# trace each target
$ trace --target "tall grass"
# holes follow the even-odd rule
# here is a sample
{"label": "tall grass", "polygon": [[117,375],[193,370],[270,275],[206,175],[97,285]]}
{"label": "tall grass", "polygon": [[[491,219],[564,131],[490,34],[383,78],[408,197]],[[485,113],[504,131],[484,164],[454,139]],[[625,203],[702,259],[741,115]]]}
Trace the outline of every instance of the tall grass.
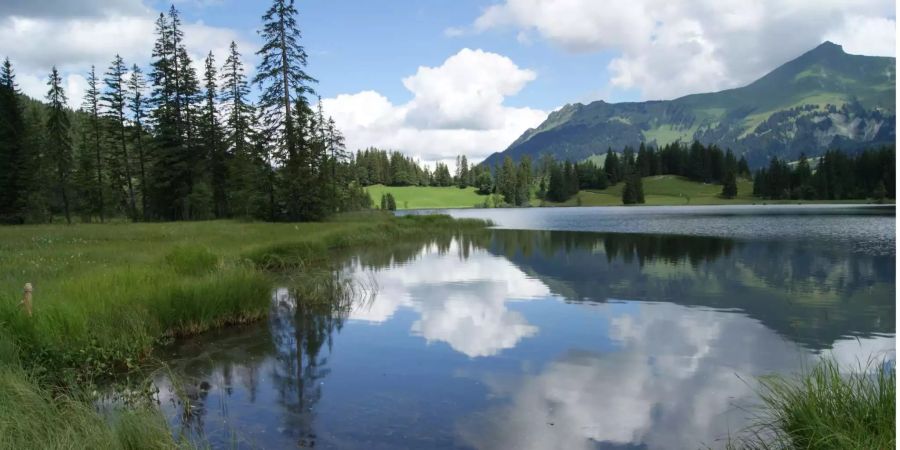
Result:
{"label": "tall grass", "polygon": [[826,359],[796,377],[770,376],[761,379],[759,394],[761,403],[753,425],[741,435],[727,443],[728,449],[890,449],[895,448],[895,427],[896,375],[893,361],[876,364],[874,360],[852,368],[842,367],[833,359]]}
{"label": "tall grass", "polygon": [[[265,317],[269,311],[272,282],[271,269],[313,269],[329,259],[332,252],[362,245],[378,245],[417,235],[484,228],[485,222],[455,221],[447,217],[396,218],[378,213],[344,216],[327,223],[281,224],[225,222],[0,227],[0,448],[171,448],[177,446],[158,411],[139,408],[119,411],[110,419],[91,409],[87,392],[94,383],[131,371],[146,361],[155,344],[233,323],[248,322]],[[17,307],[25,281],[34,284],[34,315],[29,318]]]}

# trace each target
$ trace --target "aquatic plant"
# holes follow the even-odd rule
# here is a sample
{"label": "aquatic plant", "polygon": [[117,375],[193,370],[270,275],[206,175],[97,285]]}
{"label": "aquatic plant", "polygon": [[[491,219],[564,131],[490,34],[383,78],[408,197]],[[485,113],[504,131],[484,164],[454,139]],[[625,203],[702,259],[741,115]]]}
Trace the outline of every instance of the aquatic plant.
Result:
{"label": "aquatic plant", "polygon": [[895,427],[896,375],[893,361],[869,361],[850,368],[842,366],[829,357],[794,377],[778,375],[762,377],[759,382],[760,405],[755,408],[753,424],[741,434],[729,440],[726,447],[732,449],[884,449],[896,447]]}

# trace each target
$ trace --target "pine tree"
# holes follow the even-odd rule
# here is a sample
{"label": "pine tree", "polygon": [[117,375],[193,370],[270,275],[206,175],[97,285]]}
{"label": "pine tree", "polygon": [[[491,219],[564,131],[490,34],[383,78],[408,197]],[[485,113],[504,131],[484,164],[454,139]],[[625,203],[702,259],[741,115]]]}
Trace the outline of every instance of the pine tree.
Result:
{"label": "pine tree", "polygon": [[309,179],[313,175],[315,159],[311,154],[308,125],[312,115],[305,95],[312,92],[310,86],[315,80],[304,72],[307,62],[307,54],[300,42],[301,36],[296,17],[298,13],[292,0],[273,0],[272,5],[262,18],[264,23],[261,35],[265,43],[257,53],[261,58],[254,81],[262,90],[259,105],[267,135],[274,137],[278,151],[276,155],[282,162],[286,220],[307,220],[318,214],[315,206],[321,204],[314,181]]}
{"label": "pine tree", "polygon": [[127,88],[127,100],[129,109],[131,114],[132,126],[134,133],[133,139],[138,153],[142,214],[143,220],[148,220],[148,202],[147,193],[148,185],[146,176],[148,163],[143,141],[144,129],[143,120],[145,116],[145,105],[144,92],[146,89],[146,83],[141,70],[136,64],[133,65]]}
{"label": "pine tree", "polygon": [[22,217],[26,223],[45,223],[52,221],[52,200],[54,196],[54,186],[46,180],[53,180],[52,163],[51,158],[47,155],[45,119],[42,113],[43,107],[38,107],[32,104],[26,108],[24,119],[26,129],[24,144],[25,155],[22,180],[25,198],[25,207]]}
{"label": "pine tree", "polygon": [[625,185],[623,189],[622,199],[624,205],[641,204],[645,203],[645,200],[643,191],[642,180],[639,174],[631,172],[625,176]]}
{"label": "pine tree", "polygon": [[91,70],[87,80],[88,84],[88,88],[85,94],[83,110],[88,114],[88,125],[85,131],[90,133],[89,139],[94,160],[94,168],[96,177],[93,184],[94,195],[97,202],[96,211],[102,224],[105,219],[105,212],[103,181],[103,176],[104,168],[101,141],[102,137],[100,115],[100,94],[95,67],[91,65]]}
{"label": "pine tree", "polygon": [[729,199],[736,197],[738,192],[736,174],[736,166],[731,168],[727,168],[726,171],[723,182],[722,197]]}
{"label": "pine tree", "polygon": [[614,185],[621,181],[622,170],[618,156],[614,151],[608,151],[604,166],[604,170],[608,179],[610,185]]}
{"label": "pine tree", "polygon": [[505,203],[512,205],[516,205],[517,170],[511,157],[505,156],[502,167],[501,166],[498,186],[499,192],[502,196]]}
{"label": "pine tree", "polygon": [[46,97],[49,103],[49,113],[47,119],[47,147],[56,167],[56,186],[59,193],[67,223],[71,224],[69,197],[69,180],[72,164],[72,146],[70,132],[70,124],[65,105],[67,100],[62,85],[62,81],[57,69],[53,67],[48,82],[49,90]]}
{"label": "pine tree", "polygon": [[206,164],[209,170],[215,216],[220,218],[228,216],[227,197],[227,164],[220,123],[218,118],[217,105],[218,90],[217,83],[217,73],[213,53],[210,51],[205,61],[204,79],[205,83],[205,100],[203,112],[200,118],[201,125],[200,129],[206,160]]}
{"label": "pine tree", "polygon": [[300,43],[301,35],[296,18],[298,13],[292,0],[273,0],[272,7],[262,16],[263,26],[261,33],[265,45],[256,53],[262,57],[253,82],[261,87],[260,108],[265,118],[264,124],[269,131],[277,134],[287,153],[287,158],[293,158],[298,150],[294,130],[296,120],[293,116],[292,108],[298,97],[302,97],[311,91],[309,84],[316,81],[304,72],[307,62],[307,53]]}
{"label": "pine tree", "polygon": [[[269,218],[271,211],[265,213],[258,206],[269,202],[263,201],[269,189],[264,189],[259,180],[269,180],[266,161],[268,155],[264,133],[255,134],[253,129],[254,117],[254,109],[248,100],[249,92],[242,61],[236,44],[231,42],[229,54],[222,68],[221,100],[225,118],[223,129],[225,154],[228,162],[228,201],[229,213],[245,217],[254,216]],[[259,149],[258,155],[254,153],[254,149]],[[254,146],[253,141],[259,142]]]}
{"label": "pine tree", "polygon": [[123,187],[127,187],[128,199],[128,213],[133,222],[137,220],[136,198],[134,190],[131,163],[128,150],[128,140],[126,136],[126,117],[125,113],[126,101],[126,84],[125,77],[127,69],[123,59],[118,55],[116,55],[104,80],[106,88],[101,99],[111,126],[110,135],[118,151],[111,152],[109,165],[112,175],[112,186],[114,192],[119,192]]}
{"label": "pine tree", "polygon": [[15,75],[10,60],[6,58],[0,70],[0,222],[15,223],[22,223],[26,196],[23,184],[23,175],[25,156],[24,140],[26,133],[22,106],[19,100],[19,92],[15,80]]}
{"label": "pine tree", "polygon": [[161,14],[156,23],[157,42],[154,46],[151,79],[153,86],[151,101],[154,108],[152,116],[155,127],[155,156],[151,177],[153,185],[151,202],[156,216],[171,220],[194,218],[194,207],[203,207],[206,194],[202,189],[194,194],[194,183],[200,169],[201,156],[196,137],[196,114],[200,100],[198,80],[186,50],[178,11],[172,6],[167,16]]}
{"label": "pine tree", "polygon": [[[351,180],[347,179],[339,179],[337,172],[337,166],[345,162],[349,156],[346,150],[345,142],[345,138],[338,128],[333,118],[329,117],[325,125],[325,138],[326,146],[330,153],[330,163],[332,190],[332,211],[336,211],[339,207],[337,199],[337,182],[346,185]],[[321,105],[321,98],[318,103]]]}
{"label": "pine tree", "polygon": [[516,176],[516,206],[526,206],[529,204],[531,197],[532,173],[531,164],[531,159],[527,154],[521,158]]}

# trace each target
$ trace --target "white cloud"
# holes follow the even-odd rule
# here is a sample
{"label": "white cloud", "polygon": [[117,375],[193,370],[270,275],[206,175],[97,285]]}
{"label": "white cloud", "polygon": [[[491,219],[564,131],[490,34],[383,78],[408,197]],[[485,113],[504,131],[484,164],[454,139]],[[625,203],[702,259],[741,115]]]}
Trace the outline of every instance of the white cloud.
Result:
{"label": "white cloud", "polygon": [[322,100],[328,114],[333,116],[347,138],[347,147],[352,150],[372,146],[400,150],[425,162],[452,161],[458,154],[464,154],[474,163],[497,151],[501,151],[526,130],[539,124],[546,116],[546,112],[530,108],[515,108],[504,105],[505,98],[515,95],[537,76],[533,71],[520,68],[508,57],[481,50],[463,49],[436,67],[420,67],[415,74],[403,79],[403,84],[413,95],[413,99],[403,105],[397,105],[376,91],[365,91]]}
{"label": "white cloud", "polygon": [[[81,106],[84,90],[84,78],[92,65],[96,65],[98,77],[102,77],[115,55],[120,54],[129,66],[136,63],[145,68],[150,61],[155,35],[155,21],[159,13],[145,7],[139,0],[92,0],[76,11],[59,10],[49,2],[15,2],[1,11],[7,11],[0,18],[0,56],[9,56],[18,75],[18,81],[24,93],[36,98],[43,98],[46,91],[45,83],[51,67],[55,65],[67,80],[66,87],[70,106],[77,107]],[[185,43],[196,66],[202,69],[203,59],[211,49],[216,55],[218,64],[223,63],[230,40],[235,40],[248,59],[252,54],[251,47],[236,30],[206,25],[202,22],[184,22]],[[245,65],[252,67],[252,61],[246,60]],[[75,2],[59,2],[66,5]]]}
{"label": "white cloud", "polygon": [[895,4],[888,0],[865,0],[850,2],[835,0],[766,0],[759,2],[708,0],[689,2],[670,2],[663,0],[611,0],[600,3],[593,0],[506,0],[487,9],[472,25],[472,31],[511,27],[527,33],[534,33],[571,52],[615,51],[619,54],[609,64],[613,86],[620,89],[639,89],[645,98],[670,98],[685,94],[735,87],[748,83],[780,64],[795,57],[828,39],[845,45],[845,50],[853,53],[890,56],[895,54]]}
{"label": "white cloud", "polygon": [[[774,372],[787,373],[815,361],[815,357],[757,321],[740,314],[687,307],[669,303],[641,303],[637,309],[619,310],[614,302],[591,308],[608,319],[609,337],[620,345],[607,352],[572,350],[547,363],[538,371],[495,381],[486,380],[495,401],[493,406],[462,421],[460,430],[466,442],[479,449],[512,448],[525,450],[551,448],[582,449],[601,447],[694,448],[710,445],[730,432],[741,431],[746,424],[746,406],[757,403],[753,381],[755,377]],[[875,352],[893,359],[894,340],[886,338],[862,339],[860,344],[836,342],[834,353],[845,353],[844,358]]]}
{"label": "white cloud", "polygon": [[538,280],[529,277],[507,259],[493,255],[483,249],[470,248],[464,265],[459,264],[463,243],[454,239],[444,253],[436,245],[426,246],[413,264],[398,265],[386,270],[368,270],[357,264],[350,268],[357,284],[378,286],[371,301],[356,305],[350,315],[350,319],[377,322],[387,321],[401,308],[413,309],[419,316],[410,330],[430,342],[444,342],[456,351],[471,357],[492,356],[517,345],[522,339],[535,335],[539,329],[527,321],[523,314],[508,307],[507,303],[551,296],[549,288]]}

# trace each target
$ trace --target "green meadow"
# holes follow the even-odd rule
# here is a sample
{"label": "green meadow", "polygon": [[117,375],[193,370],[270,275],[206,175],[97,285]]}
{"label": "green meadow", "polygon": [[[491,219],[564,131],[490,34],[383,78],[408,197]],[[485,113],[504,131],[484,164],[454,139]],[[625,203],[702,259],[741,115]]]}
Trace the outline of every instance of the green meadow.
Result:
{"label": "green meadow", "polygon": [[[648,176],[642,179],[646,205],[708,205],[731,204],[745,204],[760,203],[762,200],[752,197],[752,182],[745,179],[738,179],[738,197],[731,199],[726,199],[721,197],[722,186],[717,184],[708,184],[691,181],[685,178],[673,175]],[[563,203],[543,202],[547,206],[621,206],[624,183],[619,183],[604,190],[583,190]],[[542,204],[539,199],[533,199],[531,204],[538,206]]]}
{"label": "green meadow", "polygon": [[455,186],[446,187],[404,186],[386,186],[378,184],[366,188],[374,202],[377,206],[382,195],[390,193],[394,196],[398,209],[426,209],[449,208],[469,208],[482,205],[487,197],[477,194],[475,187],[460,188]]}
{"label": "green meadow", "polygon": [[[258,320],[267,316],[275,274],[287,270],[307,270],[326,263],[334,251],[376,244],[387,245],[413,237],[483,228],[484,221],[457,221],[445,216],[395,218],[388,214],[360,213],[321,223],[245,223],[232,221],[124,224],[51,225],[0,227],[0,448],[169,448],[188,444],[174,442],[161,416],[152,408],[140,407],[119,411],[111,417],[103,417],[91,407],[89,391],[106,382],[125,377],[152,362],[153,348],[179,337],[195,334],[212,328]],[[29,317],[19,305],[25,282],[33,284],[33,316]]]}

